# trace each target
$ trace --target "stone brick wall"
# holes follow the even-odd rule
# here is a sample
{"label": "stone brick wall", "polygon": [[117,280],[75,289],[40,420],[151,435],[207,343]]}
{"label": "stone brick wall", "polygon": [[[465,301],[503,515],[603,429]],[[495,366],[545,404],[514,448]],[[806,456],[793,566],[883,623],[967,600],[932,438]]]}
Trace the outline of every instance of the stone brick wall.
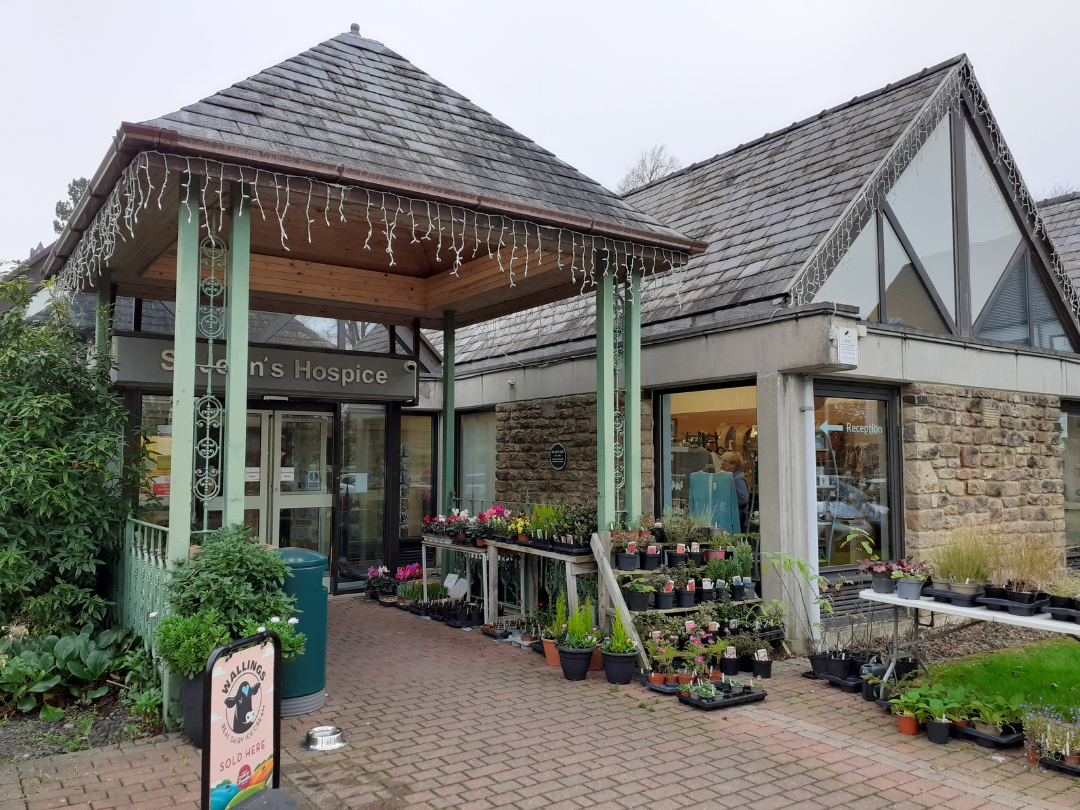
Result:
{"label": "stone brick wall", "polygon": [[[496,496],[498,500],[524,502],[527,492],[530,502],[565,501],[586,497],[595,501],[597,480],[596,394],[586,394],[498,404],[496,411]],[[653,474],[654,458],[651,399],[645,398],[641,401],[642,445],[642,502],[644,510],[651,511],[653,506]],[[549,463],[549,450],[554,443],[561,443],[567,448],[567,465],[563,471],[555,471]]]}
{"label": "stone brick wall", "polygon": [[924,556],[945,540],[951,530],[962,525],[1000,525],[1006,534],[1050,533],[1058,544],[1065,545],[1063,463],[1060,447],[1060,400],[1056,397],[956,386],[919,384],[905,386],[902,391],[906,546],[908,556]]}

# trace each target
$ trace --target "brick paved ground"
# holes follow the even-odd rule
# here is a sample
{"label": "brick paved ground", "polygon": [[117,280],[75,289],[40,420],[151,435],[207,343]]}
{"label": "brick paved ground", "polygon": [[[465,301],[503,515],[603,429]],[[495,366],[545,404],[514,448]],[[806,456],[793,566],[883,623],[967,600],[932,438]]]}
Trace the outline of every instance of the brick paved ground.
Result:
{"label": "brick paved ground", "polygon": [[[394,610],[351,598],[330,605],[329,699],[323,712],[283,721],[284,771],[287,789],[307,805],[326,809],[541,808],[701,808],[904,810],[927,807],[968,809],[1080,807],[1080,782],[1024,766],[1020,750],[997,752],[952,742],[946,748],[897,734],[894,720],[860,697],[799,678],[800,662],[777,663],[765,703],[705,714],[633,685],[612,689],[597,672],[584,683],[565,682],[559,669],[544,666],[542,657]],[[198,753],[175,738],[158,742],[0,766],[0,810],[195,807],[198,795]],[[312,754],[298,749],[304,730],[322,722],[343,726],[352,746],[336,753]]]}

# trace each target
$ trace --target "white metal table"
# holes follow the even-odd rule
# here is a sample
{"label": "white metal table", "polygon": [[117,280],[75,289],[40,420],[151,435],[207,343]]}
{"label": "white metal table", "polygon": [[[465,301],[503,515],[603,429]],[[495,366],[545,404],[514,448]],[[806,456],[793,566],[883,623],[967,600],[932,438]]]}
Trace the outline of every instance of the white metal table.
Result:
{"label": "white metal table", "polygon": [[[917,600],[901,598],[895,594],[882,594],[867,589],[859,592],[861,599],[893,606],[893,643],[889,663],[882,680],[887,681],[894,672],[899,653],[899,631],[900,609],[907,608],[963,617],[981,621],[1004,624],[1069,635],[1080,641],[1080,624],[1056,620],[1039,616],[1027,617],[1017,616],[1005,611],[992,611],[985,607],[961,607],[935,601],[930,597],[924,596]],[[918,612],[913,615],[913,631],[912,648],[917,664],[929,674],[918,652]],[[884,698],[884,685],[880,694]]]}

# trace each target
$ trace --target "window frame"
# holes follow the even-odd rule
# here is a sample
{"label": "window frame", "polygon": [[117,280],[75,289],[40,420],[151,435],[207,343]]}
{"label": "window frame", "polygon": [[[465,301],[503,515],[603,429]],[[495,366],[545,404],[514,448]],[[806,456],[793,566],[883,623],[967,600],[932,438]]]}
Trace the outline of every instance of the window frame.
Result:
{"label": "window frame", "polygon": [[[482,406],[468,409],[454,409],[454,430],[456,454],[454,461],[454,498],[459,504],[463,502],[463,468],[464,454],[461,450],[463,446],[463,432],[462,417],[468,415],[474,415],[486,413],[497,414],[496,406]],[[496,418],[496,440],[494,469],[496,477],[496,490],[492,494],[492,503],[500,502],[497,495],[497,473],[498,469],[497,452],[497,416]],[[448,514],[450,509],[456,506],[453,504],[449,504],[445,507]]]}

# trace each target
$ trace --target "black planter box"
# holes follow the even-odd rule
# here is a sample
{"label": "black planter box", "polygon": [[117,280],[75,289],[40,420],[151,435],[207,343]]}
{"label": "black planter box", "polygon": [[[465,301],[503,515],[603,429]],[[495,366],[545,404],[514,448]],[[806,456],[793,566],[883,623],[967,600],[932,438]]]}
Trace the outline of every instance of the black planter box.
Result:
{"label": "black planter box", "polygon": [[772,669],[772,661],[760,661],[755,659],[753,663],[753,673],[754,677],[762,679],[771,679]]}
{"label": "black planter box", "polygon": [[705,699],[687,693],[679,692],[678,697],[679,701],[690,705],[696,708],[708,711],[725,708],[732,706],[764,701],[767,695],[765,691],[760,692],[738,693],[720,696],[710,699]]}
{"label": "black planter box", "polygon": [[829,658],[827,664],[827,673],[830,677],[845,679],[851,676],[852,659]]}
{"label": "black planter box", "polygon": [[808,656],[812,669],[814,675],[820,677],[828,672],[828,663],[829,659],[826,653],[820,653],[816,654],[812,654]]}
{"label": "black planter box", "polygon": [[667,554],[667,563],[669,567],[679,567],[685,565],[686,557],[686,553],[680,554],[668,551]]}
{"label": "black planter box", "polygon": [[952,735],[959,739],[967,739],[973,741],[981,747],[996,749],[1022,746],[1024,742],[1024,734],[1022,729],[1004,730],[1002,734],[989,734],[980,731],[970,726],[959,726],[954,723],[952,729]]}
{"label": "black planter box", "polygon": [[184,723],[184,731],[190,742],[197,748],[201,749],[203,741],[204,672],[200,672],[193,678],[184,678],[181,684],[181,706]]}
{"label": "black planter box", "polygon": [[743,655],[738,658],[739,668],[739,672],[753,673],[754,660],[751,655]]}
{"label": "black planter box", "polygon": [[1063,621],[1071,621],[1080,623],[1080,610],[1062,607],[1046,607],[1043,611],[1050,614],[1054,620]]}
{"label": "black planter box", "polygon": [[510,632],[504,629],[486,629],[482,628],[482,633],[486,636],[499,640],[508,638],[511,634]]}
{"label": "black planter box", "polygon": [[929,742],[936,744],[948,744],[951,737],[951,728],[954,724],[950,721],[942,721],[928,720],[926,724]]}
{"label": "black planter box", "polygon": [[615,684],[629,684],[633,676],[636,665],[637,656],[636,652],[624,653],[616,653],[601,651],[605,673],[608,683]]}
{"label": "black planter box", "polygon": [[679,691],[677,683],[667,684],[669,683],[657,684],[648,683],[647,687],[652,690],[662,694],[669,695],[678,694]]}
{"label": "black planter box", "polygon": [[729,585],[731,601],[736,602],[742,601],[745,597],[745,585]]}
{"label": "black planter box", "polygon": [[639,556],[636,552],[632,553],[617,552],[616,554],[618,571],[633,571],[637,570]]}
{"label": "black planter box", "polygon": [[733,677],[737,675],[739,671],[739,659],[723,657],[720,662],[720,669],[723,675],[730,677]]}
{"label": "black planter box", "polygon": [[716,597],[716,589],[706,589],[702,588],[697,590],[698,596],[698,602],[706,602],[715,601]]}
{"label": "black planter box", "polygon": [[585,680],[592,658],[594,648],[581,649],[557,647],[565,680],[580,681]]}
{"label": "black planter box", "polygon": [[687,556],[689,560],[693,561],[695,567],[700,568],[702,564],[702,560],[704,552],[694,552],[690,551],[692,552],[687,552]]}
{"label": "black planter box", "polygon": [[935,602],[948,603],[961,607],[979,607],[977,599],[982,595],[978,593],[969,595],[960,594],[951,590],[945,590],[930,588],[923,590],[923,594],[933,597]]}

